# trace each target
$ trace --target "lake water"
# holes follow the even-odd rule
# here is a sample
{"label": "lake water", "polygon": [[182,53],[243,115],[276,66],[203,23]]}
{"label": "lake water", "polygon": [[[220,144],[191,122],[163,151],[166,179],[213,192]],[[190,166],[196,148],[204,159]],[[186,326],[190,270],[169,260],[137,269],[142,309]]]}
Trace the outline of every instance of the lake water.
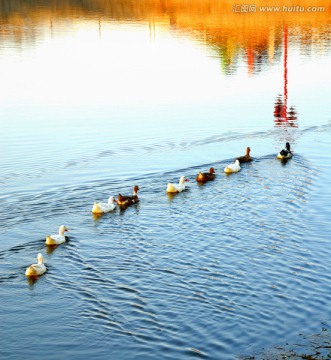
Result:
{"label": "lake water", "polygon": [[[0,1],[0,137],[1,141],[0,294],[0,354],[6,359],[33,359],[37,357],[83,359],[188,359],[192,358],[231,359],[258,354],[264,349],[302,342],[302,352],[310,353],[309,342],[299,336],[324,335],[330,342],[331,296],[330,233],[331,203],[331,124],[330,103],[331,25],[329,4],[322,12],[262,13],[259,7],[267,4],[258,0],[256,11],[247,12],[234,2],[199,0],[193,2],[152,0],[132,1]],[[131,194],[134,184],[140,185],[140,202],[133,207],[96,217],[90,213],[94,201],[106,201],[110,195]],[[36,281],[29,281],[24,275],[26,266],[36,261],[37,252],[43,253],[48,272]],[[226,176],[222,169],[237,156],[243,155],[249,145],[255,161],[243,165],[240,173]],[[44,247],[45,234],[56,233],[62,223],[69,228],[69,241],[54,249]],[[170,197],[165,191],[168,181],[175,182],[183,175],[190,179],[188,191]],[[211,165],[216,168],[216,180],[201,186],[195,182],[196,173],[208,170]],[[295,156],[285,164],[275,158],[287,141],[291,143]],[[314,1],[301,0],[295,3],[306,7],[314,5]]]}

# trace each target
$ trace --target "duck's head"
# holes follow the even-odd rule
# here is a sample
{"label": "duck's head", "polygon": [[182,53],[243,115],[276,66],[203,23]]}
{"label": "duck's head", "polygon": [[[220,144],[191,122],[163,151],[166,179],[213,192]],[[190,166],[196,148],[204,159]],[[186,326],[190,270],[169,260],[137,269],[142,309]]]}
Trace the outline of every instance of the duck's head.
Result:
{"label": "duck's head", "polygon": [[139,186],[135,185],[134,188],[134,194],[138,194],[137,193],[140,189],[139,190]]}
{"label": "duck's head", "polygon": [[184,184],[184,182],[189,182],[189,178],[188,180],[185,176],[182,176],[179,181],[180,184]]}
{"label": "duck's head", "polygon": [[210,175],[211,174],[214,174],[215,172],[214,166],[213,168],[212,166],[209,170]]}
{"label": "duck's head", "polygon": [[108,204],[112,204],[117,201],[115,200],[114,196],[110,196],[108,200]]}
{"label": "duck's head", "polygon": [[123,201],[123,197],[122,194],[119,193],[118,195],[118,199],[117,202],[122,202]]}
{"label": "duck's head", "polygon": [[290,143],[288,142],[286,142],[286,148],[289,152],[290,150]]}
{"label": "duck's head", "polygon": [[43,263],[43,257],[41,253],[39,253],[37,257],[38,263],[41,264]]}
{"label": "duck's head", "polygon": [[250,147],[247,147],[246,151],[246,155],[249,156],[251,150]]}
{"label": "duck's head", "polygon": [[67,227],[63,225],[61,225],[59,229],[59,234],[61,235],[65,234],[63,233],[69,231]]}

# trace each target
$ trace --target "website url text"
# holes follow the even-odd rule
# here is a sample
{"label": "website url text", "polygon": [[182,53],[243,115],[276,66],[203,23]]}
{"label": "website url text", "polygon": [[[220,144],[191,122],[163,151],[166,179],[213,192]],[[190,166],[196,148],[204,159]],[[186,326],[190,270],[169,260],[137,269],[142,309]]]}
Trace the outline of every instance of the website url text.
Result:
{"label": "website url text", "polygon": [[300,12],[304,13],[305,12],[310,13],[323,12],[325,11],[325,7],[321,6],[313,6],[309,7],[301,6],[285,6],[287,5],[279,6],[257,6],[253,4],[237,4],[233,6],[233,12],[238,13],[248,13],[257,12],[268,13],[281,12],[279,13],[285,12],[292,13],[296,12]]}

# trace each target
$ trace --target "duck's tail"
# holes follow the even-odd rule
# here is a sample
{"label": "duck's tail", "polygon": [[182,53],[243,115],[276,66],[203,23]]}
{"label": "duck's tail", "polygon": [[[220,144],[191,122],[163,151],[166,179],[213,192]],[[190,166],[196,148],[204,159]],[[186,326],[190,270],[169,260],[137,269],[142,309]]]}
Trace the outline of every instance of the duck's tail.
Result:
{"label": "duck's tail", "polygon": [[201,181],[204,180],[204,177],[202,173],[200,171],[196,178],[197,181]]}
{"label": "duck's tail", "polygon": [[28,276],[36,276],[38,275],[34,267],[32,265],[30,266],[26,269],[25,275]]}
{"label": "duck's tail", "polygon": [[52,238],[51,236],[46,236],[46,243],[45,241],[46,245],[56,245],[56,244]]}
{"label": "duck's tail", "polygon": [[97,214],[102,212],[98,204],[98,203],[95,202],[92,209],[92,213],[93,213]]}
{"label": "duck's tail", "polygon": [[178,192],[178,191],[172,183],[168,183],[167,188],[167,190],[166,191],[170,193],[173,193]]}

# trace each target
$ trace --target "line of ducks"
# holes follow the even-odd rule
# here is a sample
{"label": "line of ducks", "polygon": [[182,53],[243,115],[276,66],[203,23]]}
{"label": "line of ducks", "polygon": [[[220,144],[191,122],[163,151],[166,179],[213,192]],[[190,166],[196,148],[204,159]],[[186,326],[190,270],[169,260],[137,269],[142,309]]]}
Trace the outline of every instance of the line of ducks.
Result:
{"label": "line of ducks", "polygon": [[[102,214],[115,210],[115,202],[121,208],[125,208],[138,202],[139,200],[138,195],[139,187],[135,184],[133,195],[131,196],[123,196],[122,194],[118,194],[118,198],[116,200],[114,196],[110,196],[107,203],[94,203],[92,210],[92,213],[97,214]],[[250,155],[251,148],[247,146],[246,155],[236,158],[233,163],[229,164],[224,168],[224,172],[228,174],[239,172],[241,169],[240,164],[254,160]],[[45,273],[46,272],[46,268],[43,262],[43,257],[40,252],[37,257],[38,263],[30,265],[26,270],[25,275],[31,277],[36,277]],[[57,234],[46,236],[45,244],[49,246],[56,246],[66,242],[65,232],[69,231],[66,226],[62,225],[59,229],[59,233]],[[168,183],[166,191],[169,193],[178,193],[185,190],[185,182],[190,181],[183,175],[180,179],[178,184]],[[204,183],[215,179],[215,170],[212,166],[208,173],[199,172],[196,178],[197,182]],[[282,160],[289,159],[293,156],[289,143],[287,142],[284,149],[279,152],[277,158]]]}

